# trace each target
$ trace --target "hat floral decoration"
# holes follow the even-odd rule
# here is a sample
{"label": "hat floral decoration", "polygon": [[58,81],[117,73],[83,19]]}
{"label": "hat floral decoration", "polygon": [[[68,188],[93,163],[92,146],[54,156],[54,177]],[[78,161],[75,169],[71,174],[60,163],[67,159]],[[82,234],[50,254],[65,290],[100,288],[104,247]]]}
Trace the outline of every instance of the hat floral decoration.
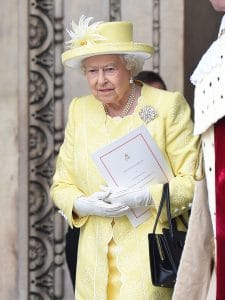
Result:
{"label": "hat floral decoration", "polygon": [[66,44],[68,44],[70,49],[86,45],[94,44],[96,40],[105,40],[105,38],[99,34],[96,33],[97,26],[102,23],[104,22],[102,21],[96,22],[89,25],[90,21],[94,18],[92,17],[87,17],[83,15],[80,18],[78,25],[73,21],[71,23],[72,30],[70,30],[66,29],[71,38],[71,40],[67,41]]}

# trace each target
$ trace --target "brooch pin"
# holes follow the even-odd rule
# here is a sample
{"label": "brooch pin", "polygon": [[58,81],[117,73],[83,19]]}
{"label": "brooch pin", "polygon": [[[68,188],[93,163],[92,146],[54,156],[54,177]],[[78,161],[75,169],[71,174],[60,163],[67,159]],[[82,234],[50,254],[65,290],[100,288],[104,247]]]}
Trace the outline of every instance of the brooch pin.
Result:
{"label": "brooch pin", "polygon": [[143,107],[139,113],[140,118],[147,124],[151,121],[155,119],[158,115],[154,108],[150,106],[147,106]]}

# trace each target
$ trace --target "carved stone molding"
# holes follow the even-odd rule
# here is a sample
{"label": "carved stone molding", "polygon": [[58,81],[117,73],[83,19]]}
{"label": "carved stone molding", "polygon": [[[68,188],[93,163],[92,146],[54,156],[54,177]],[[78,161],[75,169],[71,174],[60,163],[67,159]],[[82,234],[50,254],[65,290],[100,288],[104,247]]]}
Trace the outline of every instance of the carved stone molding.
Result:
{"label": "carved stone molding", "polygon": [[63,111],[62,107],[63,87],[63,70],[60,61],[58,58],[62,50],[63,36],[63,30],[62,1],[46,0],[31,0],[29,3],[29,39],[28,43],[29,69],[29,85],[28,124],[29,128],[28,143],[29,147],[28,170],[28,191],[29,189],[28,201],[28,299],[36,300],[59,299],[63,299],[64,295],[64,276],[62,266],[64,262],[64,224],[62,218],[58,218],[51,200],[49,196],[49,187],[51,183],[54,167],[54,158],[62,141],[63,133]]}
{"label": "carved stone molding", "polygon": [[152,3],[153,18],[152,31],[152,40],[153,46],[155,51],[153,57],[153,71],[157,72],[158,74],[160,71],[160,0],[153,0]]}
{"label": "carved stone molding", "polygon": [[110,6],[109,19],[111,21],[120,21],[121,19],[121,0],[110,0],[110,4],[109,8]]}

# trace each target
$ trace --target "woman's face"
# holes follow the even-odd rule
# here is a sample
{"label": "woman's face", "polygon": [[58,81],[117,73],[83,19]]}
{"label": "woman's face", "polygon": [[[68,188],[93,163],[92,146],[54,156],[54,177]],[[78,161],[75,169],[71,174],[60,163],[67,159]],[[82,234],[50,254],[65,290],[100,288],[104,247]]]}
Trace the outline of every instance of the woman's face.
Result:
{"label": "woman's face", "polygon": [[212,5],[216,11],[225,11],[225,0],[210,0],[210,1]]}
{"label": "woman's face", "polygon": [[130,85],[129,81],[131,74],[126,68],[124,63],[123,63],[120,55],[109,55],[101,55],[95,56],[85,59],[83,65],[84,65],[85,75],[92,93],[98,100],[105,104],[118,104],[123,102],[128,97],[130,90]]}

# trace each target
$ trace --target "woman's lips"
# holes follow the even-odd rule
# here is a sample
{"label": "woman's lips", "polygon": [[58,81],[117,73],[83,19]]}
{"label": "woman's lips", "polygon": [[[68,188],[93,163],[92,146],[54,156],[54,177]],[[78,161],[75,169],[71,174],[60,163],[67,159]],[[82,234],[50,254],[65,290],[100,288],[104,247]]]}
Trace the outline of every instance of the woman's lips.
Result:
{"label": "woman's lips", "polygon": [[98,93],[107,93],[113,91],[113,89],[100,89],[99,88]]}
{"label": "woman's lips", "polygon": [[97,92],[98,96],[103,97],[108,97],[113,95],[114,93],[114,89],[113,89],[107,88],[109,89],[99,89]]}

